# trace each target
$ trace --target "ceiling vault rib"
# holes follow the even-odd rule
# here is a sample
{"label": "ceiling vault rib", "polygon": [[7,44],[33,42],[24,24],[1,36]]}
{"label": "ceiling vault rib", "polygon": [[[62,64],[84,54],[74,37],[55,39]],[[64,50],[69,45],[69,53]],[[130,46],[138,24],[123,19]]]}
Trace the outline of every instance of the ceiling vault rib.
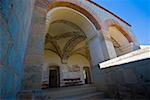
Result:
{"label": "ceiling vault rib", "polygon": [[[65,20],[56,20],[51,23],[49,27],[50,27],[55,24],[58,23],[56,24],[63,23],[64,25],[65,26],[61,26],[65,28],[66,27],[65,25],[70,26],[72,29],[72,31],[68,30],[68,32],[59,32],[61,33],[54,35],[56,36],[52,36],[53,32],[54,31],[50,32],[50,29],[46,36],[45,45],[47,44],[47,48],[46,46],[45,50],[49,50],[57,54],[61,59],[62,63],[67,63],[68,58],[72,55],[77,54],[78,54],[88,59],[89,58],[88,55],[87,49],[89,48],[85,45],[83,47],[79,48],[78,47],[75,51],[74,48],[79,44],[86,39],[86,36],[80,27],[73,23]],[[66,42],[64,42],[64,48],[63,46],[62,50],[60,46],[62,46],[62,45],[58,45],[59,41],[61,41],[61,39],[64,39],[67,38]],[[51,45],[49,44],[47,43],[51,43]],[[54,32],[55,34],[55,29]],[[56,28],[57,30],[57,27]]]}
{"label": "ceiling vault rib", "polygon": [[57,21],[53,21],[51,24],[51,25],[55,23],[62,23],[66,25],[70,26],[76,30],[78,30],[83,33],[84,33],[82,29],[77,25],[69,21],[63,20],[55,20]]}
{"label": "ceiling vault rib", "polygon": [[63,59],[66,60],[68,59],[70,55],[72,50],[81,42],[85,40],[85,38],[86,37],[76,36],[72,38],[68,41],[63,49]]}

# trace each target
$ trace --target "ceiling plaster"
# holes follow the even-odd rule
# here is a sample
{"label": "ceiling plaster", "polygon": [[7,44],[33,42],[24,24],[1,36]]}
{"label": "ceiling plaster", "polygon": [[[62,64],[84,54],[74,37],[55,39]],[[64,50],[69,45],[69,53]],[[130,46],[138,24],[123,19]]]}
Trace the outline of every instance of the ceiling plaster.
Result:
{"label": "ceiling plaster", "polygon": [[[49,50],[55,53],[61,58],[62,62],[63,63],[67,63],[68,58],[73,55],[78,54],[83,56],[89,60],[89,55],[88,48],[86,44],[87,43],[80,43],[86,40],[86,37],[84,33],[80,27],[73,23],[65,20],[58,20],[53,22],[49,25],[49,31],[46,36],[45,45],[45,49],[48,50]],[[61,24],[61,27],[56,27],[59,26],[55,24]],[[62,31],[63,27],[65,29],[67,29]],[[53,35],[54,34],[56,35]],[[79,45],[81,46],[78,46]]]}

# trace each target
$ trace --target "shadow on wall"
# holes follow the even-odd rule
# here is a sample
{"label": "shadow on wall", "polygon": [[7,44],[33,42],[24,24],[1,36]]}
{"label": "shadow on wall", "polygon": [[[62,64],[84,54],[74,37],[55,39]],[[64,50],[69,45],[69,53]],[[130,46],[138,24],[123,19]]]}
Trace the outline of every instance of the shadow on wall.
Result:
{"label": "shadow on wall", "polygon": [[28,2],[23,2],[27,0],[20,0],[18,6],[18,0],[0,0],[0,99],[15,99],[16,97],[16,93],[20,90],[21,86],[21,81],[23,74],[23,63],[24,57],[27,41],[29,28],[31,20],[32,13],[32,9],[34,2],[34,0],[32,0]]}
{"label": "shadow on wall", "polygon": [[[124,65],[115,66],[103,69],[99,69],[98,67],[99,67],[98,65],[94,67],[93,74],[96,73],[98,77],[95,77],[95,83],[99,90],[103,90],[107,93],[112,97],[117,98],[146,98],[150,99],[150,63],[150,59],[143,59],[145,60],[136,61],[132,63],[122,64]],[[98,71],[95,70],[97,69]]]}

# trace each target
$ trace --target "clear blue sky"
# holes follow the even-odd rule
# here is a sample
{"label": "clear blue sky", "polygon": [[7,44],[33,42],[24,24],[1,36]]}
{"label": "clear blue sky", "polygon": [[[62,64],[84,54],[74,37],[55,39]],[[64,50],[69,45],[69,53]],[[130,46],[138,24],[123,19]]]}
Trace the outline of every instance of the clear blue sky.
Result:
{"label": "clear blue sky", "polygon": [[133,26],[132,27],[133,32],[136,36],[140,44],[145,45],[143,44],[147,45],[146,44],[150,45],[150,0],[92,0],[95,2],[105,8],[117,15],[126,21]]}

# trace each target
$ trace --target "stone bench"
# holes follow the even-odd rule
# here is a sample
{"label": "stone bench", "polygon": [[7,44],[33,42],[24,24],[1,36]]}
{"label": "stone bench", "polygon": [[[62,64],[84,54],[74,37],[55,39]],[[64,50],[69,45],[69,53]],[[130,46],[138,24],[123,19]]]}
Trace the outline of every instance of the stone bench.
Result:
{"label": "stone bench", "polygon": [[65,86],[69,86],[80,85],[82,81],[81,80],[80,78],[66,78],[68,79],[63,79],[65,83]]}
{"label": "stone bench", "polygon": [[47,81],[43,81],[42,84],[42,89],[45,89],[49,87],[49,83]]}

